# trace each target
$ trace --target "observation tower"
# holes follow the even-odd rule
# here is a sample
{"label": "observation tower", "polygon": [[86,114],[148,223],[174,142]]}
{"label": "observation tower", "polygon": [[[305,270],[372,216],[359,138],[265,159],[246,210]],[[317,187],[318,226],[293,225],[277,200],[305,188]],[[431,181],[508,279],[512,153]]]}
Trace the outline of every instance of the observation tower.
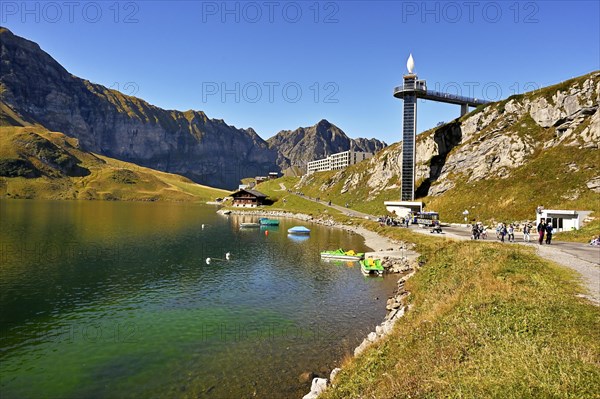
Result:
{"label": "observation tower", "polygon": [[490,102],[484,100],[431,90],[427,89],[426,80],[418,80],[418,76],[413,73],[415,64],[411,53],[406,63],[408,74],[403,76],[403,85],[394,88],[393,94],[395,98],[404,99],[403,110],[403,150],[401,192],[401,201],[414,201],[415,187],[414,188],[415,176],[415,147],[416,135],[417,99],[420,98],[440,102],[461,105],[461,116],[469,112],[469,107],[474,107]]}

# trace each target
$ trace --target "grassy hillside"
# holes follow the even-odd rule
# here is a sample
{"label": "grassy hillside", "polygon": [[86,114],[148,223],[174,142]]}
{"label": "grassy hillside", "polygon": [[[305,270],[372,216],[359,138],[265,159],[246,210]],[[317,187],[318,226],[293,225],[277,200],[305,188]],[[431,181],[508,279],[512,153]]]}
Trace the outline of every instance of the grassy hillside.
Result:
{"label": "grassy hillside", "polygon": [[[338,211],[321,204],[309,200],[290,193],[286,190],[283,190],[280,184],[283,184],[286,189],[293,189],[294,184],[298,181],[298,178],[292,177],[283,177],[278,179],[266,181],[256,186],[257,190],[269,196],[269,200],[273,202],[269,207],[269,210],[280,210],[292,212],[300,212],[314,216],[323,215],[340,215]],[[315,199],[318,195],[312,197]]]}
{"label": "grassy hillside", "polygon": [[[438,211],[446,222],[459,222],[463,219],[462,212],[467,208],[472,217],[481,220],[511,221],[535,219],[535,208],[541,204],[550,209],[572,209],[591,210],[600,215],[600,201],[597,194],[585,188],[585,182],[596,176],[599,154],[597,149],[561,146],[548,149],[532,156],[530,161],[512,171],[509,179],[491,178],[468,183],[466,179],[455,179],[456,187],[439,196],[429,196],[419,199],[424,202],[427,209]],[[395,176],[393,187],[386,187],[373,195],[373,191],[366,185],[366,180],[370,177],[368,160],[346,168],[343,172],[334,171],[318,172],[307,178],[298,188],[307,195],[329,198],[336,204],[343,205],[347,202],[356,210],[376,215],[387,213],[382,201],[391,200],[398,200],[400,196],[400,178]],[[353,175],[360,176],[347,192],[343,192],[345,180]],[[574,159],[578,163],[576,173],[568,166]],[[387,149],[379,153],[379,157],[383,157]],[[340,172],[341,178],[333,179]]]}
{"label": "grassy hillside", "polygon": [[425,262],[421,270],[406,284],[412,309],[396,325],[391,335],[371,347],[360,356],[347,361],[336,381],[336,387],[327,391],[322,398],[395,398],[404,397],[517,398],[540,397],[581,398],[600,398],[600,318],[598,308],[575,296],[577,289],[573,273],[535,256],[530,249],[517,246],[504,246],[494,243],[456,242],[429,237],[418,237],[403,229],[382,228],[373,225],[380,233],[416,242]]}
{"label": "grassy hillside", "polygon": [[[550,148],[536,156],[532,156],[530,161],[524,165],[513,170],[509,179],[491,178],[469,183],[462,179],[455,179],[456,187],[443,195],[435,197],[426,197],[422,199],[430,209],[436,209],[446,220],[459,221],[465,209],[469,210],[471,217],[480,220],[513,221],[535,219],[535,207],[542,204],[548,209],[568,209],[591,210],[600,215],[600,202],[597,194],[585,188],[585,182],[597,175],[598,150],[589,148],[565,147]],[[579,169],[577,172],[571,171],[568,165],[575,160]]]}
{"label": "grassy hillside", "polygon": [[[313,173],[300,183],[300,178],[294,179],[298,185],[298,190],[307,195],[314,197],[318,196],[323,199],[332,201],[332,203],[343,206],[347,203],[350,208],[373,215],[383,215],[387,213],[383,202],[389,200],[398,200],[400,196],[400,187],[387,187],[380,191],[376,192],[369,188],[365,181],[369,178],[368,161],[363,161],[355,165],[350,166],[343,171],[329,171]],[[347,191],[344,190],[345,180],[353,175],[360,176],[356,183],[351,185]],[[399,177],[396,184],[400,184]]]}
{"label": "grassy hillside", "polygon": [[129,200],[150,201],[162,200],[173,201],[204,201],[227,195],[227,191],[211,188],[194,183],[187,178],[142,167],[80,150],[76,139],[36,126],[22,127],[5,127],[0,127],[0,198]]}

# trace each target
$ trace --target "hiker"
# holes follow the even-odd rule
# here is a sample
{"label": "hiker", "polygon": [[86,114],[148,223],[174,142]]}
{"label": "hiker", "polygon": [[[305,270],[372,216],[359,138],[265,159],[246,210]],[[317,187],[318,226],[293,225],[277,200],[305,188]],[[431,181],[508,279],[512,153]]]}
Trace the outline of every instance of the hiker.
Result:
{"label": "hiker", "polygon": [[553,232],[553,227],[551,222],[547,222],[546,225],[545,229],[546,231],[546,244],[548,245],[552,244],[551,243]]}
{"label": "hiker", "polygon": [[514,225],[511,223],[508,228],[508,241],[510,242],[514,242]]}
{"label": "hiker", "polygon": [[502,238],[500,237],[500,233],[502,229],[502,223],[499,223],[496,228],[496,235],[497,239],[498,239]]}
{"label": "hiker", "polygon": [[545,220],[542,219],[538,225],[537,228],[538,234],[539,232],[539,237],[538,241],[539,245],[542,245],[543,244],[544,236],[546,229],[546,224]]}
{"label": "hiker", "polygon": [[523,228],[523,241],[526,242],[530,242],[530,236],[531,226],[527,223],[526,223]]}
{"label": "hiker", "polygon": [[480,235],[479,226],[476,224],[474,224],[472,228],[472,234],[471,239],[477,240],[477,238],[478,240]]}
{"label": "hiker", "polygon": [[505,224],[503,223],[501,223],[500,230],[499,235],[500,233],[500,240],[501,242],[505,242],[504,240],[507,233],[507,229]]}

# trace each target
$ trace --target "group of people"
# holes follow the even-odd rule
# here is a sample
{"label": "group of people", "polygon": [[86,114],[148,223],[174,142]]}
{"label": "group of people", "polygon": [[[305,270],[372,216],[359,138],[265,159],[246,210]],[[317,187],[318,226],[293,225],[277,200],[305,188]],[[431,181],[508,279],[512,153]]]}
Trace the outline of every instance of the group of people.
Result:
{"label": "group of people", "polygon": [[544,236],[546,237],[545,242],[548,245],[550,245],[552,240],[553,232],[553,227],[551,223],[546,221],[547,220],[542,219],[538,225],[537,227],[537,231],[539,235],[538,242],[541,246],[543,244],[544,240]]}
{"label": "group of people", "polygon": [[383,216],[378,219],[379,222],[381,226],[394,226],[407,227],[408,229],[410,222],[410,217],[408,214],[406,217],[398,219],[388,216]]}
{"label": "group of people", "polygon": [[[515,240],[515,225],[511,223],[507,226],[506,224],[501,222],[497,225],[496,230],[496,236],[501,242],[505,242],[505,238],[510,242],[514,242]],[[525,239],[525,234],[524,236],[524,241]]]}
{"label": "group of people", "polygon": [[486,239],[487,237],[487,229],[480,221],[472,225],[471,235],[471,239],[477,240],[478,239]]}
{"label": "group of people", "polygon": [[[501,242],[505,242],[505,238],[509,242],[515,242],[515,231],[517,227],[512,223],[507,226],[505,223],[499,223],[496,228],[496,236]],[[553,233],[554,232],[552,224],[542,219],[537,227],[538,237],[538,242],[541,246],[544,242],[544,237],[547,245],[551,244]],[[523,242],[531,242],[531,233],[534,226],[529,223],[525,223],[522,228],[523,238]],[[473,231],[477,228],[474,226]]]}

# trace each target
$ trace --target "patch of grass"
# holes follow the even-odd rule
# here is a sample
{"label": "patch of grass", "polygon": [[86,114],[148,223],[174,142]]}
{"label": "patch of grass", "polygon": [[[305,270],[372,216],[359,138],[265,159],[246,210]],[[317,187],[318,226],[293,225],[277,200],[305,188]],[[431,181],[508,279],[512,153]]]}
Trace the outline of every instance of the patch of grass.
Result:
{"label": "patch of grass", "polygon": [[113,181],[123,184],[136,184],[140,177],[134,172],[130,170],[126,169],[120,169],[114,171],[110,177]]}
{"label": "patch of grass", "polygon": [[495,243],[478,243],[434,240],[439,244],[433,246],[430,237],[417,238],[419,248],[428,261],[406,285],[413,308],[396,325],[391,335],[369,348],[360,356],[348,362],[338,375],[335,388],[327,390],[322,398],[365,398],[434,397],[478,398],[487,397],[518,398],[529,397],[598,398],[600,383],[600,320],[598,308],[575,296],[578,290],[573,273],[541,259],[527,248],[502,246]]}
{"label": "patch of grass", "polygon": [[[323,204],[312,201],[294,194],[287,191],[289,189],[295,192],[294,186],[298,182],[299,178],[293,177],[280,177],[282,178],[267,181],[257,185],[256,189],[269,196],[269,199],[274,202],[267,208],[270,210],[278,210],[303,213],[314,216],[327,215],[338,215],[340,212]],[[284,184],[286,191],[281,188],[280,183]],[[322,196],[320,200],[326,200]],[[312,197],[317,199],[317,196]]]}
{"label": "patch of grass", "polygon": [[554,104],[554,100],[552,98],[556,93],[560,91],[564,92],[568,91],[572,87],[579,86],[593,75],[597,73],[597,71],[585,75],[564,81],[555,85],[549,86],[524,94],[528,98],[540,97],[544,97],[550,104]]}
{"label": "patch of grass", "polygon": [[[306,195],[313,197],[319,197],[323,200],[330,201],[334,204],[342,206],[348,205],[351,209],[373,215],[377,215],[388,214],[383,203],[388,200],[395,200],[399,198],[400,194],[399,188],[376,190],[369,187],[366,183],[369,176],[365,171],[368,167],[368,160],[355,164],[342,171],[335,171],[317,172],[308,177],[304,184],[300,185],[299,190]],[[344,192],[344,186],[348,178],[352,178],[355,174],[362,176],[354,183],[349,185],[349,189]],[[399,184],[398,177],[394,176],[390,181],[395,181]]]}

